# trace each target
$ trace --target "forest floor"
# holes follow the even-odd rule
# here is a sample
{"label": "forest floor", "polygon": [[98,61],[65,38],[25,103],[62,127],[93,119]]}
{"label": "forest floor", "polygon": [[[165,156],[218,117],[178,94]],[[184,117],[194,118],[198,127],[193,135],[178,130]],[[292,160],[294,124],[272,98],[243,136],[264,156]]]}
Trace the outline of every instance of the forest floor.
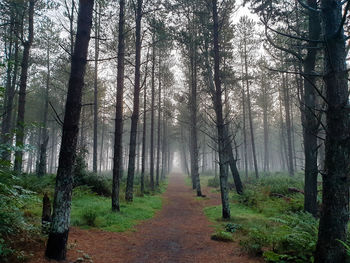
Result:
{"label": "forest floor", "polygon": [[[155,263],[159,262],[168,263],[176,262],[183,263],[192,262],[249,263],[262,262],[261,259],[250,257],[242,253],[238,243],[227,243],[210,240],[210,237],[214,230],[204,213],[203,208],[207,206],[220,204],[220,197],[218,193],[212,193],[209,188],[204,188],[204,193],[208,196],[203,200],[199,201],[190,187],[185,184],[185,178],[179,174],[172,174],[169,179],[168,189],[163,195],[164,200],[162,209],[158,212],[154,218],[145,221],[136,226],[134,230],[122,233],[108,232],[94,229],[85,230],[74,227],[70,229],[67,262],[121,263]],[[30,262],[35,263],[49,262],[43,256],[43,252],[41,249]]]}

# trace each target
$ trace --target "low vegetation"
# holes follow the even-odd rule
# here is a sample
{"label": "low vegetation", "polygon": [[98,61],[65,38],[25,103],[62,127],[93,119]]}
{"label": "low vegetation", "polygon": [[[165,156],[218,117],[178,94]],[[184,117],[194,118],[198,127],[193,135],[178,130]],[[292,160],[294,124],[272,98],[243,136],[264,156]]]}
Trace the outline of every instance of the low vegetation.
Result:
{"label": "low vegetation", "polygon": [[[226,236],[230,235],[233,239],[238,241],[243,250],[254,256],[261,256],[268,262],[276,262],[280,263],[293,262],[313,262],[313,253],[315,249],[317,238],[318,221],[310,214],[303,212],[303,194],[295,190],[303,190],[303,182],[301,174],[292,178],[287,175],[278,173],[258,179],[250,179],[245,182],[245,190],[244,194],[240,196],[232,192],[230,197],[231,201],[231,218],[228,222],[221,219],[221,206],[205,207],[205,213],[215,225],[215,236],[220,233]],[[214,183],[216,179],[213,177],[208,180],[208,186],[213,185],[217,187]]]}
{"label": "low vegetation", "polygon": [[[55,175],[46,175],[40,178],[36,175],[25,175],[18,177],[9,169],[2,167],[0,172],[0,262],[20,262],[24,261],[32,256],[31,250],[38,244],[42,244],[46,238],[41,232],[42,197],[44,193],[47,193],[52,202],[54,190],[55,180]],[[75,178],[75,187],[73,192],[71,222],[71,225],[80,227],[85,229],[94,228],[115,232],[119,232],[130,230],[142,220],[148,219],[154,216],[155,212],[162,207],[162,199],[160,195],[166,189],[166,183],[162,183],[159,189],[154,193],[147,192],[142,198],[139,192],[139,179],[136,178],[135,190],[136,196],[133,203],[126,203],[124,200],[124,191],[120,193],[121,201],[121,213],[115,213],[111,212],[110,190],[111,188],[111,176],[106,175],[102,176],[98,176],[92,173],[84,173]],[[125,181],[122,179],[122,189],[125,189]]]}

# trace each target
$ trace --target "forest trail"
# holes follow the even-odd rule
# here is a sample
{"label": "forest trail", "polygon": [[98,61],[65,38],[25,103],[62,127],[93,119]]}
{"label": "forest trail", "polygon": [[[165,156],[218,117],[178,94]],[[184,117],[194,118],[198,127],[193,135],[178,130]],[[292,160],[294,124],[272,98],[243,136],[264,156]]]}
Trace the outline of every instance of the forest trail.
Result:
{"label": "forest trail", "polygon": [[[183,263],[196,262],[209,263],[213,262],[228,263],[249,263],[262,262],[256,258],[251,258],[241,252],[238,244],[213,241],[209,238],[214,230],[204,214],[203,209],[204,205],[216,205],[220,203],[219,194],[209,193],[209,189],[203,189],[209,195],[209,199],[201,201],[196,200],[194,192],[185,183],[184,177],[179,174],[172,174],[169,179],[168,189],[164,194],[163,208],[158,212],[154,218],[143,222],[136,227],[136,232],[129,231],[124,233],[115,233],[96,230],[84,230],[76,228],[70,228],[69,244],[74,247],[68,251],[67,262],[74,262],[85,253],[91,257],[94,263]],[[31,263],[38,262],[49,262],[42,258],[38,258]]]}

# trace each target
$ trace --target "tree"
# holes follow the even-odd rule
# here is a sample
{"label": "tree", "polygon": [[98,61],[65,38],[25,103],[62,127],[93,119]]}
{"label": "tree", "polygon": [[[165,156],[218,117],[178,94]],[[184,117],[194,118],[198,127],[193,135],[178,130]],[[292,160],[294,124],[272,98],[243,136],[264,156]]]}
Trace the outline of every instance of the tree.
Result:
{"label": "tree", "polygon": [[145,175],[146,161],[146,147],[147,119],[147,85],[148,63],[149,51],[148,49],[147,55],[145,69],[145,74],[143,83],[144,89],[143,114],[144,114],[143,119],[142,143],[142,148],[141,173],[141,177],[140,190],[142,195],[144,194],[145,188],[144,179]]}
{"label": "tree", "polygon": [[[253,156],[253,160],[255,175],[257,179],[259,177],[256,152],[255,140],[253,123],[252,110],[251,95],[248,68],[249,67],[248,62],[249,58],[248,57],[256,48],[257,41],[255,37],[256,32],[254,31],[255,23],[250,19],[246,16],[242,16],[239,21],[238,30],[240,34],[240,48],[242,51],[240,52],[242,63],[244,66],[244,77],[246,89],[246,97],[248,112],[248,117],[250,130],[251,142]],[[244,89],[242,93],[245,93]]]}
{"label": "tree", "polygon": [[92,16],[94,0],[79,0],[79,7],[76,38],[71,64],[71,68],[63,126],[62,133],[62,138],[56,182],[53,209],[53,217],[45,254],[48,258],[58,260],[64,260],[66,256],[66,247],[68,238],[70,217],[72,190],[72,174],[75,157],[79,127],[79,121],[81,109],[82,90],[84,85],[84,77],[87,58],[88,48],[92,23]]}
{"label": "tree", "polygon": [[155,97],[155,67],[156,62],[155,45],[155,32],[152,32],[152,58],[151,79],[151,118],[150,139],[150,186],[152,191],[154,191],[154,117]]}
{"label": "tree", "polygon": [[[30,50],[33,42],[34,34],[34,10],[35,0],[30,0],[28,10],[28,33],[27,40],[21,39],[23,47],[23,53],[21,65],[21,72],[19,88],[18,109],[17,113],[16,136],[16,147],[23,147],[24,143],[24,129],[25,125],[24,121],[26,97],[27,81],[29,64],[30,54]],[[22,162],[23,154],[22,150],[20,150],[15,152],[15,157],[14,169],[17,173],[21,173],[22,169]]]}
{"label": "tree", "polygon": [[228,192],[228,164],[229,160],[227,142],[227,135],[225,131],[225,124],[223,116],[222,103],[222,94],[220,74],[220,58],[219,35],[219,26],[218,17],[217,0],[212,0],[211,3],[212,10],[213,28],[213,42],[214,64],[214,76],[215,90],[213,90],[213,102],[216,115],[216,122],[218,138],[219,159],[220,175],[220,188],[221,192],[222,212],[222,217],[226,219],[230,218],[230,212]]}
{"label": "tree", "polygon": [[101,16],[101,3],[98,2],[100,1],[96,1],[95,8],[95,19],[94,23],[95,33],[95,51],[94,72],[94,118],[93,139],[93,172],[97,174],[97,158],[98,136],[98,71],[99,49],[100,32]]}
{"label": "tree", "polygon": [[[1,131],[1,144],[7,147],[12,145],[12,140],[13,136],[12,132],[13,122],[13,113],[15,93],[18,72],[19,58],[20,60],[19,36],[23,23],[20,22],[20,14],[14,7],[11,3],[9,12],[10,20],[10,26],[8,36],[7,35],[8,40],[4,42],[9,44],[5,45],[5,52],[7,55],[7,66],[5,91],[4,106],[4,112],[2,120]],[[6,149],[2,152],[1,159],[5,160],[10,161],[11,157],[11,150]]]}
{"label": "tree", "polygon": [[141,21],[143,13],[143,0],[138,0],[135,9],[136,30],[135,37],[135,54],[136,52],[135,61],[135,72],[133,102],[133,109],[131,119],[130,142],[128,169],[126,190],[125,195],[125,199],[128,201],[133,201],[133,189],[135,168],[136,148],[137,127],[138,123],[139,115],[139,105],[140,83],[140,76],[141,54]]}
{"label": "tree", "polygon": [[46,43],[46,79],[45,98],[43,110],[43,121],[41,133],[43,135],[39,139],[40,150],[37,171],[37,176],[42,176],[46,174],[47,168],[46,170],[47,162],[47,147],[49,139],[48,130],[47,125],[48,127],[48,117],[49,95],[50,91],[51,73],[51,65],[50,61],[52,52],[56,49],[55,41],[57,41],[57,35],[53,32],[54,28],[52,21],[46,20],[47,28],[42,29],[47,33],[43,38]]}
{"label": "tree", "polygon": [[113,169],[112,203],[112,211],[120,211],[119,198],[120,180],[122,175],[123,167],[123,151],[122,147],[123,127],[123,105],[124,83],[124,69],[125,47],[125,33],[124,29],[125,25],[125,0],[119,0],[119,22],[118,29],[119,27],[118,36],[118,55],[117,78],[117,96],[115,121],[114,144]]}
{"label": "tree", "polygon": [[346,1],[345,13],[342,16],[342,5],[341,1],[321,0],[321,14],[325,45],[324,67],[325,72],[324,79],[326,91],[326,98],[327,103],[326,116],[327,125],[326,130],[325,153],[325,169],[322,175],[323,182],[322,201],[322,205],[315,259],[315,263],[334,262],[346,262],[346,255],[345,248],[341,242],[346,242],[347,238],[347,226],[349,218],[349,188],[348,179],[350,172],[349,156],[350,152],[350,140],[349,136],[350,122],[348,110],[349,106],[348,79],[346,64],[346,53],[344,30],[343,28],[350,3]]}

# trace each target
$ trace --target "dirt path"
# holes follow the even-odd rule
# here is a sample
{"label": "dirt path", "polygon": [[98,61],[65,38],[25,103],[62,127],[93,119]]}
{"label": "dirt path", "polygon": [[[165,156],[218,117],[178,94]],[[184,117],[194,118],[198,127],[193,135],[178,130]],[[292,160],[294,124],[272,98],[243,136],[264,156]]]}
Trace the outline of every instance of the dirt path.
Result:
{"label": "dirt path", "polygon": [[[177,174],[173,174],[170,178],[168,189],[164,195],[164,203],[162,208],[153,219],[145,221],[136,227],[136,232],[116,233],[107,232],[96,230],[83,230],[76,228],[71,228],[69,244],[76,243],[75,249],[70,249],[68,253],[68,262],[73,262],[84,253],[88,254],[92,259],[94,263],[124,263],[128,262],[133,263],[176,263],[201,262],[208,263],[212,262],[223,263],[246,263],[261,262],[260,260],[252,258],[242,254],[237,244],[212,241],[209,237],[213,231],[211,224],[207,219],[203,212],[203,208],[205,204],[212,204],[219,203],[219,195],[210,194],[210,199],[205,201],[200,201],[196,200],[194,194],[190,188],[185,185],[184,178]],[[33,262],[47,262],[42,258],[37,258]]]}

